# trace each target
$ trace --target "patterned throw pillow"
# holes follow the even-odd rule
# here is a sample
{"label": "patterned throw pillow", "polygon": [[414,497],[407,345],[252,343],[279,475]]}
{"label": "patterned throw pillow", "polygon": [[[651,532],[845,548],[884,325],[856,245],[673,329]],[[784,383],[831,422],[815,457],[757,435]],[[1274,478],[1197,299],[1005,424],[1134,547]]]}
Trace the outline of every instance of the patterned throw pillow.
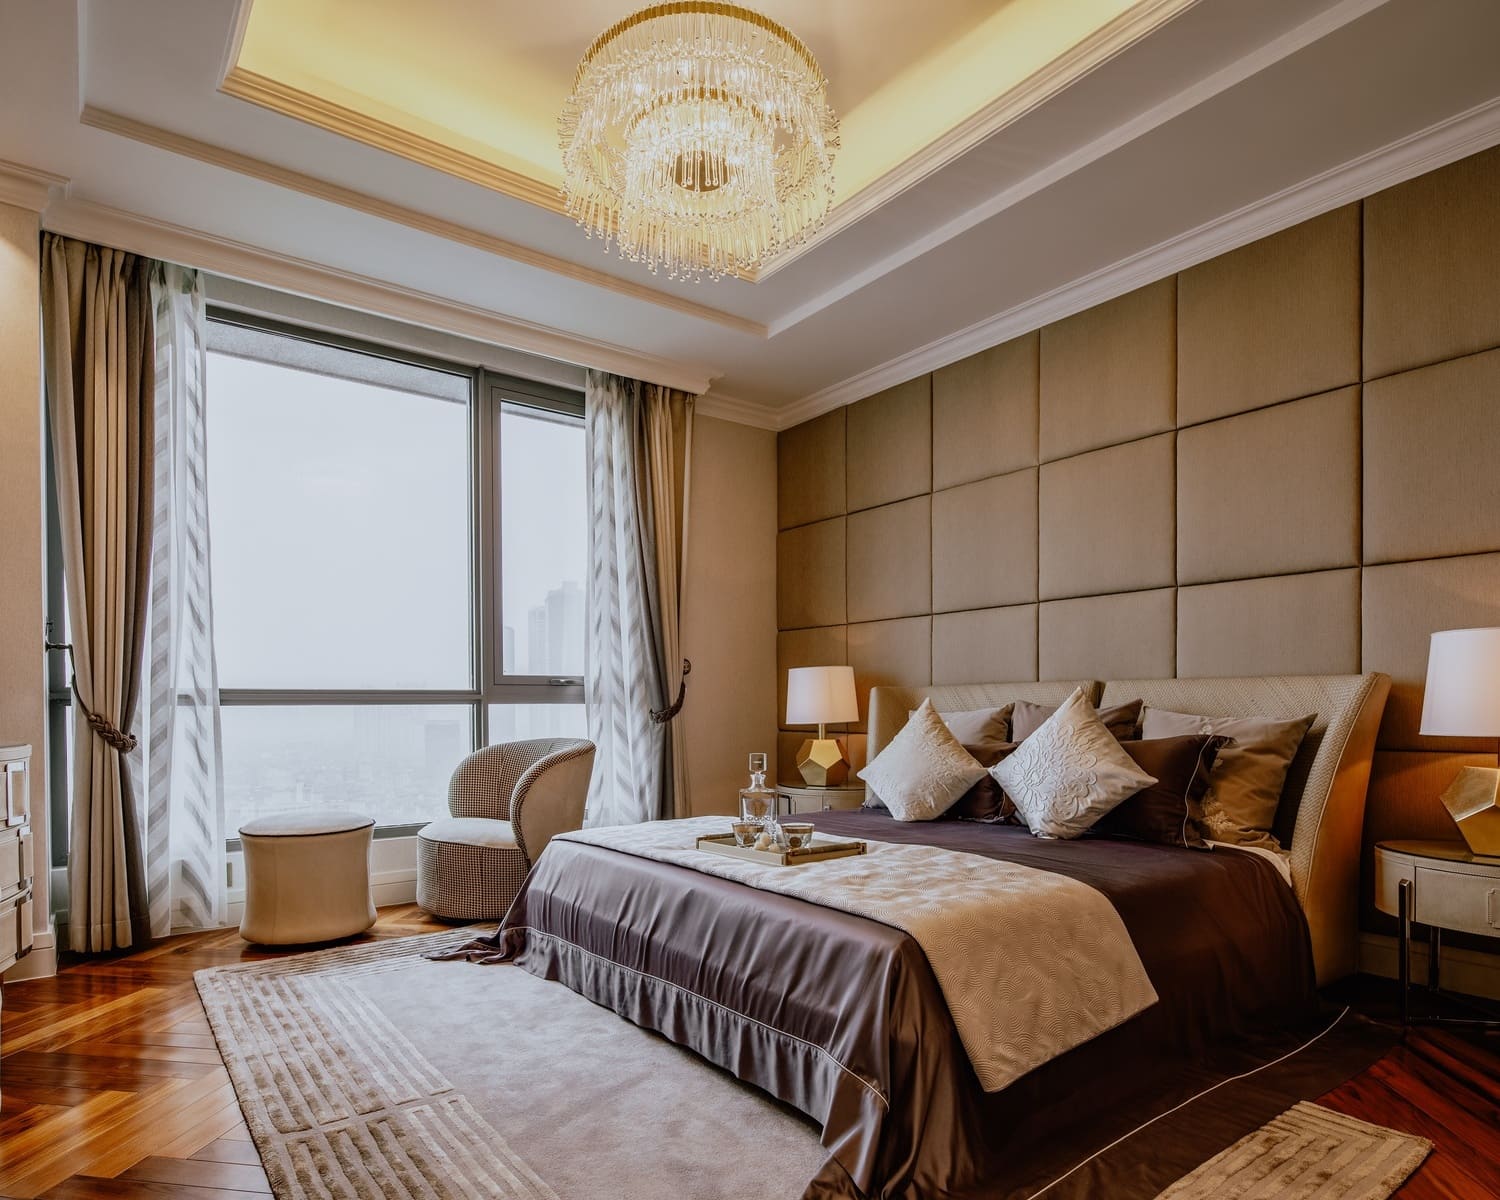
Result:
{"label": "patterned throw pillow", "polygon": [[897,821],[931,820],[943,814],[987,772],[954,736],[928,699],[924,701],[902,729],[858,775],[877,794]]}
{"label": "patterned throw pillow", "polygon": [[1034,835],[1047,838],[1075,839],[1127,798],[1159,781],[1139,768],[1101,720],[1081,688],[1077,690],[1015,752],[991,768],[991,774],[1017,806],[1019,814]]}

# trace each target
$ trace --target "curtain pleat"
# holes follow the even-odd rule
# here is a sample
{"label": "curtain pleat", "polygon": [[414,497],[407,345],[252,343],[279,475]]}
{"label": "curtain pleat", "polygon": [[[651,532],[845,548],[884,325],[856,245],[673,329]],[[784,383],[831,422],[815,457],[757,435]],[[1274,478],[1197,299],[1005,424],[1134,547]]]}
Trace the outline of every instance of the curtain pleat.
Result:
{"label": "curtain pleat", "polygon": [[149,938],[148,909],[133,739],[129,732],[137,723],[148,605],[154,438],[152,321],[147,259],[49,234],[44,241],[42,292],[49,419],[53,442],[76,693],[69,854],[69,944],[75,951],[111,951],[142,943]]}
{"label": "curtain pleat", "polygon": [[591,370],[586,383],[586,421],[589,493],[589,554],[586,703],[590,736],[598,748],[586,815],[588,825],[619,824],[686,814],[690,803],[680,712],[685,679],[680,644],[680,599],[693,398],[680,392]]}

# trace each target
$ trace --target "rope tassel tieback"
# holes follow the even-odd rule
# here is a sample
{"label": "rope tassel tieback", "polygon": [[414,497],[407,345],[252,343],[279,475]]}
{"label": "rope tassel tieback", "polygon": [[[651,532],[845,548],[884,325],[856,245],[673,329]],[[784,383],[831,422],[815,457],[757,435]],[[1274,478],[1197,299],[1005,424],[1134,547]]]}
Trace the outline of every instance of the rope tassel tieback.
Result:
{"label": "rope tassel tieback", "polygon": [[48,651],[63,650],[67,653],[70,669],[70,688],[91,729],[104,742],[122,754],[132,753],[138,747],[138,739],[135,735],[123,732],[107,718],[91,710],[83,700],[76,683],[76,667],[71,643],[54,643],[46,640],[43,648]]}

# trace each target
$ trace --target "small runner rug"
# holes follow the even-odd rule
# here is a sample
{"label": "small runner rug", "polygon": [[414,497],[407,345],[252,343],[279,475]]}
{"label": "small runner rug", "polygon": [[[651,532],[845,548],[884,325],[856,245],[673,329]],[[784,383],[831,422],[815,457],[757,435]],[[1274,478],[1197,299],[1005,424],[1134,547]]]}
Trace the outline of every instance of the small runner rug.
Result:
{"label": "small runner rug", "polygon": [[[825,1158],[815,1123],[681,1049],[556,984],[511,967],[477,970],[463,962],[431,962],[424,955],[472,938],[471,929],[376,942],[197,972],[198,989],[270,1183],[279,1200],[445,1200],[450,1197],[526,1200],[657,1200],[667,1196],[709,1200],[796,1200]],[[1385,1200],[1427,1153],[1427,1143],[1300,1103],[1182,1178],[1162,1195],[1170,1200],[1228,1200],[1314,1196],[1321,1200]],[[1101,1175],[1119,1198],[1154,1196],[1172,1174],[1147,1187],[1148,1178],[1114,1170],[1107,1153],[1045,1190],[1046,1200],[1097,1194]],[[1253,1127],[1245,1122],[1217,1146]],[[1179,1173],[1204,1160],[1183,1161]]]}

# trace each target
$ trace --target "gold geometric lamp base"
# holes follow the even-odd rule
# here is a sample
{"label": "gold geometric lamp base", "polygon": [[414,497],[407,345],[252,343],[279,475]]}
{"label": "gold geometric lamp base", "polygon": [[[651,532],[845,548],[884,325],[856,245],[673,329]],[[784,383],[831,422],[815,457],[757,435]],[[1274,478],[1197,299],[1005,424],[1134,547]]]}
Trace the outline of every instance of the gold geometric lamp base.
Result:
{"label": "gold geometric lamp base", "polygon": [[1440,798],[1453,817],[1469,849],[1477,855],[1500,857],[1500,768],[1462,767],[1453,783]]}
{"label": "gold geometric lamp base", "polygon": [[850,764],[843,740],[820,737],[806,740],[798,750],[796,759],[797,767],[807,785],[811,787],[837,787],[847,782]]}

